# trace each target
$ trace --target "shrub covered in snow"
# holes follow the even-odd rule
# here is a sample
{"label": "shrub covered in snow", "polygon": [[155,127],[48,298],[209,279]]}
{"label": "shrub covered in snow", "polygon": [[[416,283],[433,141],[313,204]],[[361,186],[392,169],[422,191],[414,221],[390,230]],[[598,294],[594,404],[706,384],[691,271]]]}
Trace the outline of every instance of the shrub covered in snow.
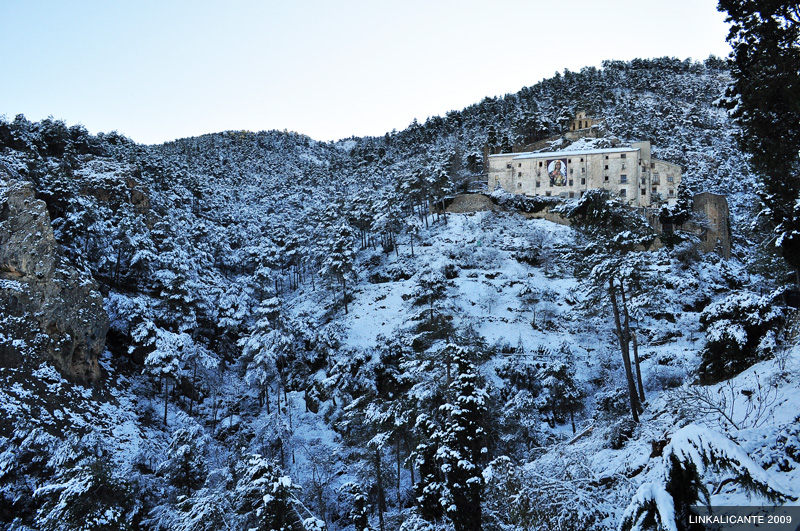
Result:
{"label": "shrub covered in snow", "polygon": [[772,295],[760,297],[753,293],[745,291],[739,291],[733,293],[724,299],[707,307],[700,317],[701,324],[705,326],[707,342],[701,352],[702,361],[699,370],[700,382],[706,384],[715,383],[737,374],[770,354],[769,343],[762,341],[771,329],[777,326],[783,316],[781,310],[772,304]]}

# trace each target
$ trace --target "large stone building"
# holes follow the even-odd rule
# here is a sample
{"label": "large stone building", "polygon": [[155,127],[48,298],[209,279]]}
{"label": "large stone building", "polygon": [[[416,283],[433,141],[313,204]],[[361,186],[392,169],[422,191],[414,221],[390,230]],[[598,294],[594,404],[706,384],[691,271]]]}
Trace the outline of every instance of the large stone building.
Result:
{"label": "large stone building", "polygon": [[604,189],[633,206],[651,206],[663,203],[674,204],[677,199],[677,191],[681,178],[681,166],[651,158],[649,142],[639,142],[627,147],[548,152],[530,152],[489,155],[487,167],[489,189],[493,191],[498,185],[508,192],[536,196],[549,196],[565,198],[578,198],[586,191],[592,189]]}

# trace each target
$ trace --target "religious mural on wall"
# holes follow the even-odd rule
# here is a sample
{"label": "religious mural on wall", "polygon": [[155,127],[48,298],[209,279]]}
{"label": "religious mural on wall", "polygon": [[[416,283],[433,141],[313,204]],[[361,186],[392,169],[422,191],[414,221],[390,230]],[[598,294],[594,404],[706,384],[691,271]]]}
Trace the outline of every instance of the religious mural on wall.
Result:
{"label": "religious mural on wall", "polygon": [[549,176],[551,186],[565,186],[567,183],[567,159],[553,159],[547,161],[547,169]]}

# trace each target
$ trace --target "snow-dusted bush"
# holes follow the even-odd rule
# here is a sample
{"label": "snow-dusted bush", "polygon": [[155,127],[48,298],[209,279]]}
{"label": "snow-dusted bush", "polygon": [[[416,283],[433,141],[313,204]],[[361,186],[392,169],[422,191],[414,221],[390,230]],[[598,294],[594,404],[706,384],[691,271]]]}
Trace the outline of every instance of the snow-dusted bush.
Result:
{"label": "snow-dusted bush", "polygon": [[782,451],[780,456],[775,459],[778,469],[782,471],[787,471],[797,468],[797,464],[800,464],[800,415],[794,421],[783,428],[779,434],[776,441]]}
{"label": "snow-dusted bush", "polygon": [[193,426],[186,428],[179,428],[173,434],[171,443],[167,452],[167,459],[161,463],[158,468],[169,480],[169,482],[185,495],[189,495],[203,485],[208,469],[208,463],[204,454],[207,438],[199,426]]}
{"label": "snow-dusted bush", "polygon": [[448,263],[443,266],[442,270],[442,274],[444,275],[446,279],[450,280],[454,279],[458,277],[460,272],[458,267],[452,263]]}
{"label": "snow-dusted bush", "polygon": [[702,361],[699,370],[700,382],[706,384],[717,382],[737,374],[771,353],[772,344],[764,339],[771,329],[777,326],[783,317],[781,310],[772,304],[775,294],[760,297],[752,292],[740,291],[733,293],[724,299],[708,306],[701,315],[700,321],[706,328],[706,344],[701,352]]}
{"label": "snow-dusted bush", "polygon": [[620,531],[631,531],[648,529],[670,531],[681,529],[698,502],[708,503],[708,492],[703,482],[707,469],[712,469],[725,474],[732,482],[740,484],[746,491],[760,496],[769,501],[777,502],[794,499],[790,491],[763,469],[738,445],[723,435],[694,424],[690,424],[676,432],[664,449],[657,480],[645,483],[640,486],[623,516]]}
{"label": "snow-dusted bush", "polygon": [[655,360],[646,383],[647,387],[652,390],[660,390],[671,389],[682,386],[688,373],[683,366],[678,365],[678,361],[672,356],[666,355],[660,355]]}
{"label": "snow-dusted bush", "polygon": [[109,460],[102,458],[87,461],[71,469],[66,469],[51,483],[36,490],[35,497],[40,506],[35,519],[41,530],[121,530],[134,529],[134,521],[140,508],[134,497],[134,493],[130,483],[113,470]]}
{"label": "snow-dusted bush", "polygon": [[615,386],[609,388],[603,389],[595,394],[596,410],[594,416],[598,418],[614,419],[625,414],[629,408],[628,390],[624,388]]}
{"label": "snow-dusted bush", "polygon": [[583,531],[589,529],[596,531],[605,531],[613,528],[614,523],[609,515],[615,511],[613,498],[608,498],[608,491],[600,486],[592,471],[586,464],[588,457],[585,453],[566,447],[561,447],[557,455],[551,454],[531,463],[516,465],[508,457],[502,456],[494,460],[484,469],[483,476],[486,483],[485,493],[484,529],[555,529],[567,531]]}
{"label": "snow-dusted bush", "polygon": [[632,439],[637,424],[630,418],[624,418],[612,424],[606,433],[607,443],[610,448],[617,450],[622,448],[628,440]]}

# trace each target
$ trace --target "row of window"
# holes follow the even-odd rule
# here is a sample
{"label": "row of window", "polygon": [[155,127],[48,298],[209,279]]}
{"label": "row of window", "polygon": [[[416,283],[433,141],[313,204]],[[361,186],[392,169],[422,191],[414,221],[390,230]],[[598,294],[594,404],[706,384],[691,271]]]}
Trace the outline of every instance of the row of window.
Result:
{"label": "row of window", "polygon": [[[619,197],[627,197],[627,189],[621,188],[619,191]],[[668,197],[673,198],[675,197],[675,191],[672,189],[668,189]],[[641,196],[646,196],[646,189],[640,189]],[[658,193],[656,188],[654,186],[652,189],[652,194],[656,195]]]}
{"label": "row of window", "polygon": [[[620,197],[627,197],[627,188],[621,188],[618,193]],[[668,189],[668,197],[672,198],[675,197],[675,191],[672,189]],[[567,196],[574,199],[575,192],[569,191]],[[647,190],[645,189],[641,189],[640,192],[642,196],[646,196]],[[552,196],[552,191],[550,190],[545,191],[545,196]],[[658,192],[656,187],[652,187],[652,194],[657,194]],[[537,181],[536,184],[536,188],[539,188],[541,183]],[[579,197],[583,195],[583,191],[579,191]],[[518,185],[519,188],[523,187],[521,181]]]}
{"label": "row of window", "polygon": [[[653,174],[653,184],[659,184],[660,179],[658,174]],[[674,182],[674,177],[668,174],[667,179],[668,182]],[[626,169],[626,164],[622,162],[621,169]],[[609,165],[604,165],[604,170],[609,170]],[[581,168],[581,173],[586,173],[586,168]],[[572,174],[574,173],[574,168],[570,168],[569,172]],[[539,163],[539,167],[543,167],[543,163],[541,160]],[[507,169],[511,169],[511,164],[507,164]],[[537,171],[537,176],[541,176],[541,171]],[[518,172],[518,177],[522,177],[522,172]],[[518,163],[518,168],[522,167],[522,163]],[[621,174],[621,178],[625,178],[625,176]],[[572,160],[568,159],[568,164]],[[654,167],[654,164],[651,164],[651,167]],[[581,163],[583,160],[581,157]],[[606,181],[608,178],[606,175]],[[624,159],[624,153],[623,156]]]}
{"label": "row of window", "polygon": [[[628,176],[625,174],[621,174],[620,176],[619,184],[628,184]],[[654,194],[657,190],[657,186],[661,182],[656,178],[654,178],[651,184],[654,185],[652,188]],[[610,183],[610,177],[606,174],[604,177],[604,183]],[[580,180],[580,185],[586,185],[586,178],[582,177]],[[568,186],[574,186],[574,179],[568,179]],[[536,181],[535,185],[538,189],[541,185],[541,181]],[[646,184],[646,178],[641,178],[641,184]],[[673,182],[673,177],[668,177],[668,182]],[[518,178],[522,178],[522,172],[518,172]],[[518,182],[518,187],[522,188],[522,182]],[[541,176],[538,172],[536,176]],[[499,181],[499,178],[494,179]]]}

